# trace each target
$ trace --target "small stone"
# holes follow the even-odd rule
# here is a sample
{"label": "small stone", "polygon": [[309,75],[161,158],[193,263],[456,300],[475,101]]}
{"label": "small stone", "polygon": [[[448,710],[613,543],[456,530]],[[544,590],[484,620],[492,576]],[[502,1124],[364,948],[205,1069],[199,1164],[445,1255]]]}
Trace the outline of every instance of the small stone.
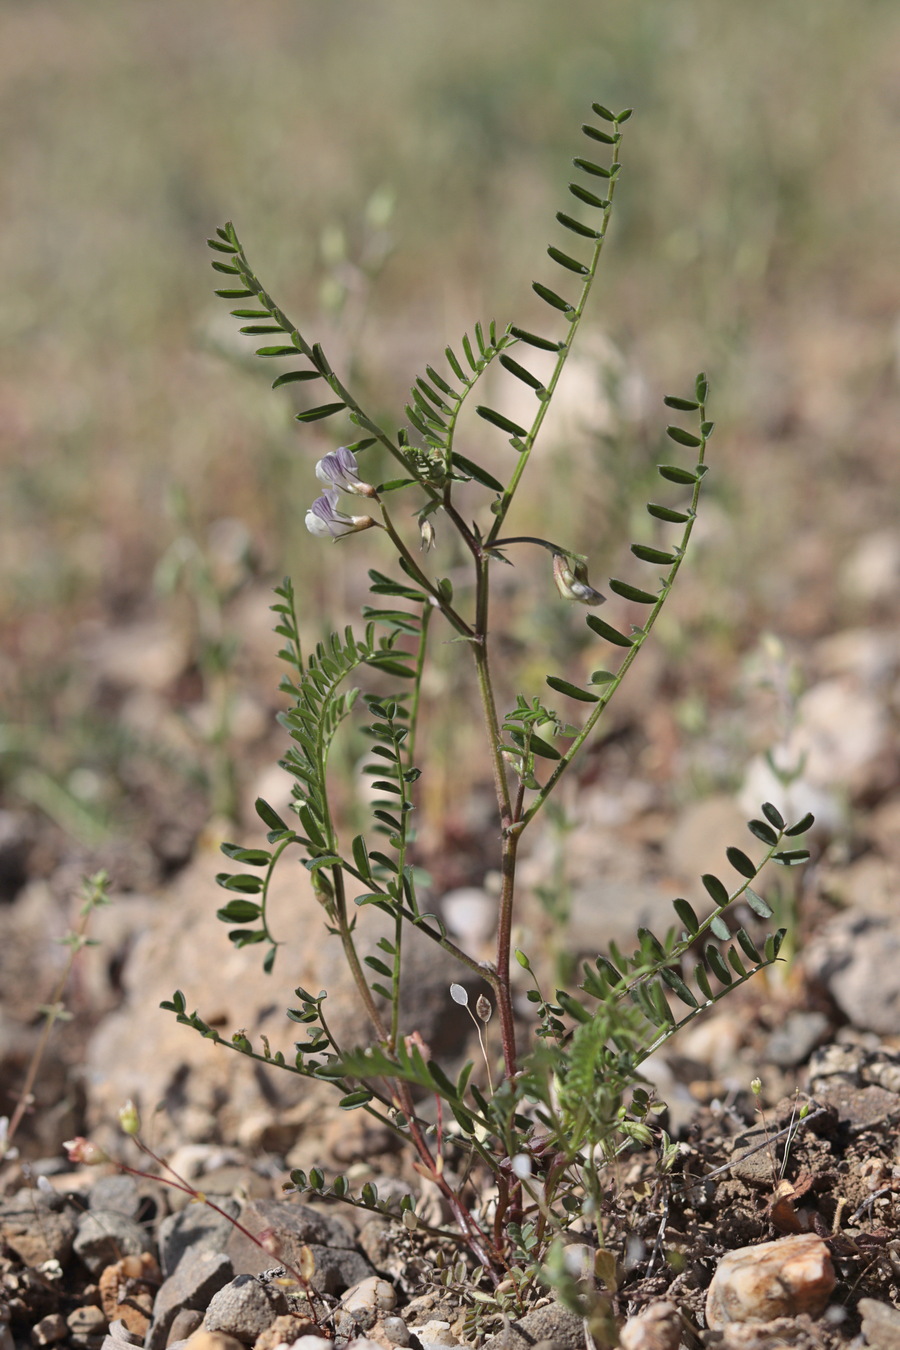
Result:
{"label": "small stone", "polygon": [[221,1331],[251,1345],[277,1317],[289,1311],[286,1298],[280,1289],[272,1285],[265,1285],[253,1276],[244,1274],[238,1276],[213,1296],[205,1316],[205,1329],[210,1332]]}
{"label": "small stone", "polygon": [[190,1336],[185,1344],[185,1350],[246,1350],[245,1345],[238,1339],[230,1335],[217,1331],[211,1331],[201,1328]]}
{"label": "small stone", "polygon": [[240,1212],[240,1204],[231,1198],[215,1196],[216,1203],[225,1213],[220,1214],[205,1205],[193,1205],[164,1219],[160,1225],[158,1237],[162,1272],[165,1277],[172,1276],[185,1252],[201,1250],[221,1252],[234,1228],[228,1217],[237,1218]]}
{"label": "small stone", "polygon": [[129,1331],[141,1338],[146,1335],[152,1311],[154,1298],[161,1280],[161,1273],[154,1258],[146,1252],[138,1256],[127,1256],[104,1269],[99,1277],[99,1294],[103,1311],[110,1322],[121,1320]]}
{"label": "small stone", "polygon": [[94,1338],[99,1338],[106,1332],[108,1325],[108,1320],[102,1309],[94,1306],[76,1308],[66,1319],[72,1347],[89,1346],[94,1345]]}
{"label": "small stone", "polygon": [[128,1331],[122,1319],[111,1322],[109,1330],[102,1343],[101,1350],[125,1350],[129,1347],[140,1344],[141,1338]]}
{"label": "small stone", "polygon": [[68,1329],[65,1320],[61,1314],[51,1314],[41,1319],[31,1330],[31,1344],[37,1347],[53,1345],[65,1340],[68,1334]]}
{"label": "small stone", "polygon": [[135,1180],[126,1174],[116,1174],[101,1177],[95,1181],[89,1192],[88,1199],[89,1208],[93,1210],[112,1210],[137,1220],[141,1207],[141,1198]]}
{"label": "small stone", "polygon": [[665,1301],[658,1301],[649,1305],[638,1314],[628,1320],[621,1330],[619,1340],[621,1350],[678,1350],[681,1339],[682,1327],[680,1314],[674,1305]]}
{"label": "small stone", "polygon": [[783,1068],[792,1068],[804,1062],[815,1048],[825,1037],[829,1028],[829,1019],[824,1013],[798,1009],[790,1012],[769,1036],[765,1053],[766,1059]]}
{"label": "small stone", "polygon": [[458,1341],[451,1331],[449,1322],[441,1319],[434,1319],[416,1328],[416,1334],[423,1347],[429,1345],[452,1346],[457,1345]]}
{"label": "small stone", "polygon": [[48,1261],[55,1260],[64,1266],[69,1258],[77,1226],[77,1220],[74,1211],[63,1204],[59,1197],[46,1195],[43,1191],[24,1188],[0,1203],[0,1243],[11,1249],[25,1265],[36,1268]]}
{"label": "small stone", "polygon": [[[315,1325],[308,1318],[287,1314],[276,1318],[268,1328],[259,1336],[254,1344],[253,1350],[274,1350],[281,1345],[293,1346],[302,1338],[316,1340],[324,1339],[315,1334]],[[325,1342],[329,1350],[333,1350],[330,1342]]]}
{"label": "small stone", "polygon": [[369,1276],[347,1289],[341,1298],[341,1305],[346,1312],[355,1313],[362,1310],[392,1310],[396,1305],[397,1299],[396,1292],[390,1283],[378,1276]]}
{"label": "small stone", "polygon": [[380,1326],[386,1339],[389,1344],[400,1347],[408,1347],[411,1339],[409,1328],[403,1318],[398,1316],[388,1316],[381,1319]]}
{"label": "small stone", "polygon": [[[324,1337],[316,1335],[306,1335],[298,1338],[292,1345],[291,1350],[333,1350],[334,1343],[328,1339]],[[354,1347],[362,1345],[362,1341],[355,1341]]]}
{"label": "small stone", "polygon": [[203,1318],[203,1310],[183,1308],[176,1315],[170,1327],[167,1345],[171,1346],[187,1339],[202,1326]]}
{"label": "small stone", "polygon": [[559,1303],[554,1302],[529,1313],[520,1319],[513,1321],[502,1331],[485,1341],[483,1350],[532,1350],[536,1342],[551,1341],[561,1350],[584,1350],[584,1324],[582,1318],[562,1307]]}
{"label": "small stone", "polygon": [[839,1082],[816,1090],[816,1100],[819,1105],[830,1108],[834,1113],[840,1126],[853,1134],[894,1125],[900,1118],[900,1096],[873,1084],[858,1089]]}
{"label": "small stone", "polygon": [[708,1291],[706,1305],[707,1324],[712,1329],[720,1329],[732,1322],[771,1321],[777,1318],[805,1313],[815,1316],[823,1311],[835,1286],[836,1279],[829,1252],[824,1241],[816,1235],[802,1234],[775,1241],[742,1248],[727,1254],[719,1263]]}
{"label": "small stone", "polygon": [[163,1350],[171,1338],[171,1327],[176,1316],[181,1309],[205,1310],[213,1297],[232,1279],[233,1271],[229,1258],[223,1253],[216,1253],[201,1247],[185,1253],[174,1272],[159,1288],[153,1307],[153,1317],[145,1342],[146,1350]]}
{"label": "small stone", "polygon": [[133,1220],[114,1210],[96,1210],[92,1209],[80,1216],[73,1245],[75,1251],[93,1275],[99,1276],[105,1267],[128,1255],[140,1256],[147,1248],[148,1238],[143,1228]]}
{"label": "small stone", "polygon": [[858,1310],[862,1318],[862,1332],[867,1344],[879,1350],[900,1350],[900,1310],[889,1304],[869,1298],[859,1299]]}

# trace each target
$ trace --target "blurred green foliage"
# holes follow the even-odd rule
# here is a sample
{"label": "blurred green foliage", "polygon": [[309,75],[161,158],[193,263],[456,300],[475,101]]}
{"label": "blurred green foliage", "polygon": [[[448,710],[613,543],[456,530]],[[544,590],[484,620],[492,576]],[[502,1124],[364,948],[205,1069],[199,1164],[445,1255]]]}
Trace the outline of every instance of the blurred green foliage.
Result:
{"label": "blurred green foliage", "polygon": [[[593,97],[637,109],[603,283],[607,306],[600,321],[614,354],[594,371],[613,411],[582,457],[564,446],[548,469],[555,496],[536,478],[517,527],[548,511],[565,517],[573,547],[599,550],[598,530],[628,515],[628,476],[647,474],[656,458],[658,395],[702,363],[714,377],[720,437],[716,482],[723,522],[709,543],[722,596],[753,572],[753,590],[729,610],[727,642],[754,605],[763,622],[791,607],[792,541],[811,529],[828,541],[817,565],[826,568],[853,534],[892,511],[885,437],[898,415],[895,341],[900,285],[896,144],[900,9],[889,0],[629,0],[573,0],[561,7],[520,0],[411,6],[403,0],[131,0],[32,0],[0,2],[1,265],[7,282],[0,298],[0,618],[4,631],[0,695],[28,702],[27,673],[60,660],[81,620],[132,613],[147,601],[153,567],[172,539],[164,504],[173,484],[188,494],[198,524],[236,515],[246,524],[273,575],[308,570],[316,547],[301,529],[311,464],[332,445],[328,432],[291,423],[291,407],[236,346],[210,294],[204,240],[214,222],[233,215],[261,275],[338,359],[377,352],[359,374],[383,406],[394,405],[415,372],[477,315],[526,324],[535,304],[524,278],[542,277],[553,214],[563,201],[573,128]],[[372,268],[370,203],[394,199]],[[334,550],[329,595],[352,584]],[[744,472],[748,458],[768,480],[764,495]],[[707,590],[707,623],[726,606]]]}

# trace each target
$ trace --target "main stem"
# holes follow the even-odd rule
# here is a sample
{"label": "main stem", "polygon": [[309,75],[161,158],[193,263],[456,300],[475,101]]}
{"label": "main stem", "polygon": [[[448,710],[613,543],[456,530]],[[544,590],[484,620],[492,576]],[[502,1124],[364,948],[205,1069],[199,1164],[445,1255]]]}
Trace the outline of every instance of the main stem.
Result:
{"label": "main stem", "polygon": [[501,863],[501,894],[499,903],[495,991],[497,1001],[506,1076],[511,1078],[516,1073],[517,1053],[509,974],[516,857],[519,831],[514,828],[513,807],[505,765],[501,751],[501,734],[491,678],[487,642],[489,610],[489,555],[478,545],[475,550],[476,572],[476,610],[474,652],[479,690],[489,742],[494,780],[503,835]]}

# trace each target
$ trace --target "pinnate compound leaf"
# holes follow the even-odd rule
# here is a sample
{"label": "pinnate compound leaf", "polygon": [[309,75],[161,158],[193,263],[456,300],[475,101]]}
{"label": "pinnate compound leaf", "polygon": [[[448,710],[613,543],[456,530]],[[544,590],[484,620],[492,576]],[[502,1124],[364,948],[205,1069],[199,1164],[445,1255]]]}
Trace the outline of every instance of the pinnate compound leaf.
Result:
{"label": "pinnate compound leaf", "polygon": [[352,1110],[365,1105],[372,1101],[374,1094],[367,1090],[359,1089],[347,1095],[340,1099],[338,1104],[341,1110]]}
{"label": "pinnate compound leaf", "polygon": [[705,959],[711,971],[720,982],[727,986],[733,982],[733,977],[717,948],[709,944],[705,950]]}
{"label": "pinnate compound leaf", "polygon": [[612,145],[616,144],[616,137],[589,124],[583,124],[581,130],[587,137],[607,145]]}
{"label": "pinnate compound leaf", "polygon": [[590,269],[584,264],[565,253],[557,248],[550,246],[547,250],[549,257],[559,265],[579,275],[587,275]]}
{"label": "pinnate compound leaf", "polygon": [[612,175],[610,170],[591,161],[577,156],[573,161],[574,165],[593,176],[609,179]]}
{"label": "pinnate compound leaf", "polygon": [[251,874],[237,874],[219,873],[216,877],[217,884],[226,889],[240,892],[246,894],[254,894],[262,891],[264,883],[262,878]]}
{"label": "pinnate compound leaf", "polygon": [[682,898],[673,900],[673,907],[682,923],[690,935],[694,936],[699,932],[700,922],[693,908],[688,901]]}
{"label": "pinnate compound leaf", "polygon": [[748,958],[757,964],[762,963],[763,958],[755,946],[744,928],[740,926],[735,935],[737,941]]}
{"label": "pinnate compound leaf", "polygon": [[721,907],[728,904],[729,900],[729,893],[727,889],[720,879],[712,874],[704,874],[701,879],[703,885],[709,895],[717,907]]}
{"label": "pinnate compound leaf", "polygon": [[636,603],[653,605],[658,601],[659,596],[636,587],[612,577],[609,582],[610,589],[620,597]]}
{"label": "pinnate compound leaf", "polygon": [[690,1007],[695,1009],[699,1006],[698,1001],[681,976],[671,969],[664,968],[659,972],[662,979],[683,1003]]}
{"label": "pinnate compound leaf", "polygon": [[498,493],[502,493],[503,485],[495,478],[479,465],[454,451],[452,455],[452,464],[462,470],[469,478]]}
{"label": "pinnate compound leaf", "polygon": [[751,910],[759,917],[763,919],[768,919],[772,917],[773,911],[765,899],[756,892],[751,887],[745,887],[743,894],[743,898]]}
{"label": "pinnate compound leaf", "polygon": [[582,237],[595,240],[602,237],[600,232],[586,225],[564,212],[556,212],[556,219],[565,228]]}
{"label": "pinnate compound leaf", "polygon": [[518,362],[506,353],[502,353],[499,358],[501,365],[523,382],[533,389],[538,390],[544,390],[543,382]]}
{"label": "pinnate compound leaf", "polygon": [[309,423],[328,418],[343,410],[346,405],[342,402],[333,402],[299,413],[295,414],[295,419],[303,423]]}
{"label": "pinnate compound leaf", "polygon": [[555,691],[584,702],[599,702],[599,695],[591,693],[558,677],[548,675],[545,682]]}
{"label": "pinnate compound leaf", "polygon": [[659,565],[671,565],[675,560],[675,554],[640,544],[631,544],[631,550],[632,554],[643,561]]}
{"label": "pinnate compound leaf", "polygon": [[568,186],[571,194],[584,203],[598,209],[605,210],[610,204],[608,200],[599,197],[595,195],[578,183],[570,183]]}
{"label": "pinnate compound leaf", "polygon": [[773,855],[773,860],[783,866],[794,866],[802,863],[808,861],[810,855],[808,850],[796,849],[798,850],[784,850],[777,852]]}
{"label": "pinnate compound leaf", "polygon": [[755,819],[748,822],[748,828],[752,834],[767,846],[774,847],[778,841],[778,834],[765,822]]}
{"label": "pinnate compound leaf", "polygon": [[574,313],[574,306],[564,299],[551,289],[543,284],[538,282],[532,282],[532,288],[536,294],[552,307],[565,313]]}
{"label": "pinnate compound leaf", "polygon": [[629,648],[634,645],[634,639],[620,632],[594,615],[587,615],[586,619],[587,625],[599,636],[619,647]]}
{"label": "pinnate compound leaf", "polygon": [[541,350],[556,352],[564,345],[557,341],[544,338],[521,328],[513,326],[510,330],[511,335],[524,342]]}
{"label": "pinnate compound leaf", "polygon": [[749,857],[739,849],[735,847],[730,847],[725,850],[730,865],[741,875],[746,878],[751,879],[756,875],[757,869]]}
{"label": "pinnate compound leaf", "polygon": [[475,410],[477,414],[485,420],[511,435],[520,437],[524,437],[527,433],[525,428],[493,409],[483,405],[477,405]]}
{"label": "pinnate compound leaf", "polygon": [[273,389],[277,388],[289,383],[301,382],[305,382],[321,378],[319,371],[298,370],[285,373],[277,377],[272,385]]}
{"label": "pinnate compound leaf", "polygon": [[688,470],[677,465],[661,464],[657,466],[657,471],[661,477],[676,484],[687,485],[695,484],[699,476],[696,471]]}
{"label": "pinnate compound leaf", "polygon": [[647,509],[648,513],[655,518],[665,522],[678,523],[686,523],[690,518],[690,513],[675,510],[666,506],[653,503],[647,503]]}
{"label": "pinnate compound leaf", "polygon": [[261,916],[261,906],[249,900],[234,899],[217,911],[217,917],[224,922],[231,923],[244,923],[253,922]]}

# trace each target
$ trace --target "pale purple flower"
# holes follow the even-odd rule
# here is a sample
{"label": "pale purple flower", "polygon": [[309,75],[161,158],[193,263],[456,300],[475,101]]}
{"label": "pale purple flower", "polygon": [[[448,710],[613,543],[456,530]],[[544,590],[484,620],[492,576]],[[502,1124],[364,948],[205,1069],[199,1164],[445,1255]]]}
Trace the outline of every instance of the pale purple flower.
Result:
{"label": "pale purple flower", "polygon": [[317,463],[315,472],[318,479],[329,488],[337,488],[357,495],[372,496],[376,495],[374,487],[359,477],[357,460],[354,454],[346,447],[340,447],[335,451],[330,453]]}
{"label": "pale purple flower", "polygon": [[333,487],[317,499],[306,513],[305,524],[310,533],[321,538],[336,538],[374,526],[377,522],[371,516],[349,516],[338,510],[339,492]]}
{"label": "pale purple flower", "polygon": [[605,597],[589,585],[587,574],[587,565],[582,559],[572,563],[564,554],[554,554],[553,561],[554,580],[560,594],[563,598],[575,601],[591,607],[599,605],[605,601]]}

